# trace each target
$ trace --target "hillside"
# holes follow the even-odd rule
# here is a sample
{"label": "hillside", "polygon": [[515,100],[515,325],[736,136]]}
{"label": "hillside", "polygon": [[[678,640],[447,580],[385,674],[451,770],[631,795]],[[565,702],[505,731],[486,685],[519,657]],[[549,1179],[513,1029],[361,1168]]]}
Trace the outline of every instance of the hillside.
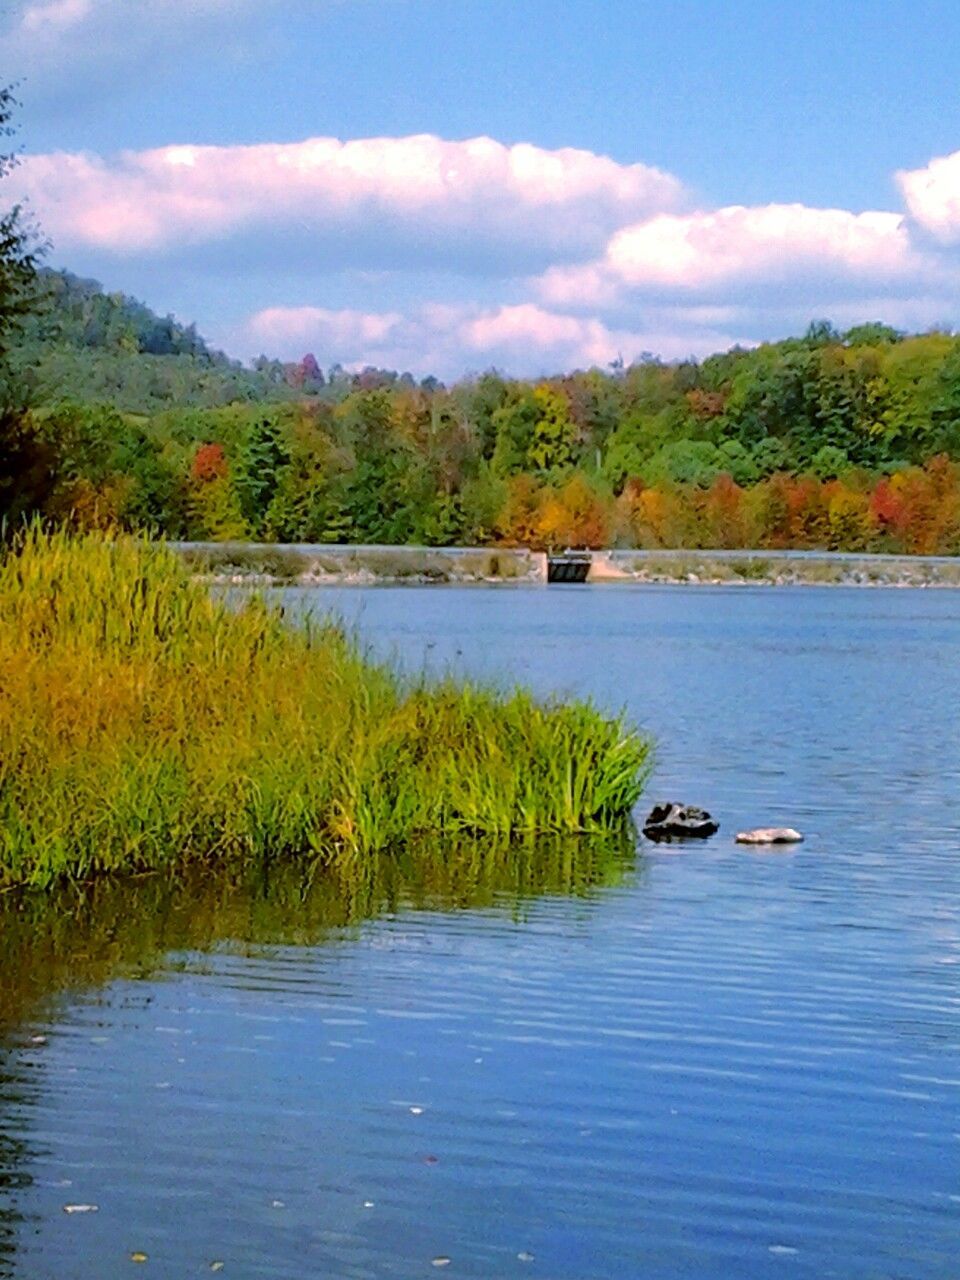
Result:
{"label": "hillside", "polygon": [[33,511],[81,525],[117,523],[189,538],[244,538],[286,541],[688,547],[784,547],[960,553],[960,337],[940,331],[909,337],[877,323],[839,333],[825,322],[814,323],[802,337],[673,364],[650,359],[626,368],[592,369],[527,382],[490,372],[448,387],[379,369],[350,374],[335,364],[326,374],[311,355],[292,365],[262,358],[252,370],[209,348],[192,327],[66,273],[45,273],[49,306],[28,325],[15,359],[32,406],[0,461],[0,498],[9,517]]}
{"label": "hillside", "polygon": [[149,413],[174,404],[194,407],[223,405],[238,401],[291,399],[300,392],[288,384],[284,366],[268,361],[261,370],[250,369],[209,347],[192,324],[184,326],[171,316],[160,316],[138,300],[121,293],[105,293],[98,283],[63,271],[45,269],[40,272],[43,305],[24,324],[21,339],[14,352],[14,366],[32,401],[43,404],[69,400],[87,404],[108,402],[124,412]]}

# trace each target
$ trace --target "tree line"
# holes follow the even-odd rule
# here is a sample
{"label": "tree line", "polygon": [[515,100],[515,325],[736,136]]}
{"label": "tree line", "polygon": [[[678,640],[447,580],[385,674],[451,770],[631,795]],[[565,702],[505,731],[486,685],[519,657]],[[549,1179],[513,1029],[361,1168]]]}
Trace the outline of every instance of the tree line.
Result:
{"label": "tree line", "polygon": [[7,508],[15,516],[35,512],[84,527],[117,524],[183,538],[448,545],[500,542],[535,546],[794,547],[951,553],[960,551],[960,340],[944,332],[906,338],[879,328],[840,336],[819,326],[803,338],[676,365],[650,360],[615,372],[594,370],[534,381],[507,379],[492,371],[448,386],[408,382],[382,371],[328,378],[314,392],[208,407],[173,404],[146,414],[67,398],[32,405],[21,417],[21,475],[8,480]]}

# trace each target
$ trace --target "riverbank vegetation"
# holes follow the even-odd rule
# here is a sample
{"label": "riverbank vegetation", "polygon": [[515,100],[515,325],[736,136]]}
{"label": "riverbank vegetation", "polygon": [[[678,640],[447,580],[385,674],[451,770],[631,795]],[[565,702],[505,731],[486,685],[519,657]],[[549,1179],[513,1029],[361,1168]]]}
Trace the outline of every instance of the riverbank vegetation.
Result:
{"label": "riverbank vegetation", "polygon": [[805,337],[669,365],[647,356],[628,366],[521,382],[489,371],[448,386],[387,370],[322,369],[313,355],[288,365],[262,357],[247,369],[210,349],[192,328],[63,273],[46,272],[41,280],[49,303],[25,322],[11,364],[31,406],[0,432],[0,499],[9,518],[35,513],[82,528],[119,526],[194,540],[236,539],[366,544],[798,548],[927,554],[960,552],[960,337],[940,332],[908,337],[877,323],[839,333],[826,324],[812,324]]}
{"label": "riverbank vegetation", "polygon": [[500,693],[474,686],[407,680],[362,655],[355,642],[327,621],[295,627],[260,597],[234,603],[214,598],[170,552],[133,538],[32,531],[0,566],[0,885],[82,879],[99,872],[153,870],[199,861],[307,855],[327,864],[365,856],[431,835],[497,838],[609,830],[625,825],[646,777],[651,747],[645,739],[588,705],[540,703],[524,692]]}

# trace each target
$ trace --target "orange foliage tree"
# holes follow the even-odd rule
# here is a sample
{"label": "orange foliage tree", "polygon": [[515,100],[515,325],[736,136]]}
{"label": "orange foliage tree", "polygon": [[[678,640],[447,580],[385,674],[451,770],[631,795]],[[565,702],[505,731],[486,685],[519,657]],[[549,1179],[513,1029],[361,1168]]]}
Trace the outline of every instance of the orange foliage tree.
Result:
{"label": "orange foliage tree", "polygon": [[229,469],[223,446],[217,443],[207,443],[199,446],[195,452],[191,468],[191,478],[196,482],[205,483],[224,478],[228,475]]}

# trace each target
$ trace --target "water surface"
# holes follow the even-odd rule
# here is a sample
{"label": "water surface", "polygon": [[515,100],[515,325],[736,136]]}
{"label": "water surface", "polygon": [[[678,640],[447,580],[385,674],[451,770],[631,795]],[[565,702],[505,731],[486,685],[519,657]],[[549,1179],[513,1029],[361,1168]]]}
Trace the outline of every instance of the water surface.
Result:
{"label": "water surface", "polygon": [[[435,1273],[481,1277],[900,1277],[911,1280],[956,1277],[960,1233],[960,596],[919,591],[632,588],[396,588],[284,592],[290,609],[337,607],[379,653],[398,657],[413,671],[451,671],[624,705],[662,744],[650,797],[706,804],[724,824],[715,840],[692,849],[561,846],[461,858],[430,850],[333,885],[288,874],[251,881],[107,889],[50,913],[4,911],[0,955],[0,1273],[28,1279],[128,1275],[140,1250],[154,1276],[204,1275],[218,1261],[228,1276],[407,1277]],[[794,851],[760,854],[732,843],[739,825],[799,825],[809,838]],[[66,1215],[63,1205],[88,1203],[98,1212]]]}

